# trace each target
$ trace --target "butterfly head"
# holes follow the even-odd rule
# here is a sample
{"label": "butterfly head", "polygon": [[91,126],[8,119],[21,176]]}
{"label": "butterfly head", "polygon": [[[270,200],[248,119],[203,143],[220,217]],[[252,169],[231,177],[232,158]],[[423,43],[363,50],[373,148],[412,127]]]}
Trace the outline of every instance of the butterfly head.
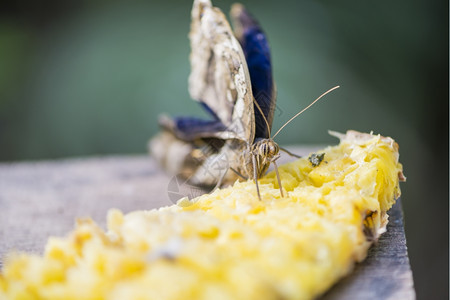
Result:
{"label": "butterfly head", "polygon": [[271,139],[259,139],[253,146],[253,150],[252,152],[256,155],[257,155],[268,158],[273,158],[278,156],[279,154],[280,148],[276,142],[275,142]]}

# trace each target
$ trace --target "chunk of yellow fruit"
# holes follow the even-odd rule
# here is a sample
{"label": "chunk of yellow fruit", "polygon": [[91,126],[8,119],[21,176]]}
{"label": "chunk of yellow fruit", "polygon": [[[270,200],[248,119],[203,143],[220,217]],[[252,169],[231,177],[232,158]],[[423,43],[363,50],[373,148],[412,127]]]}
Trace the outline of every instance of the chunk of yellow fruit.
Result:
{"label": "chunk of yellow fruit", "polygon": [[183,199],[176,205],[148,211],[135,211],[124,216],[119,210],[110,210],[108,217],[108,232],[103,232],[92,220],[79,221],[75,230],[67,238],[50,238],[43,257],[15,254],[7,260],[0,277],[0,298],[17,299],[310,299],[318,296],[351,270],[355,262],[364,259],[370,245],[383,231],[387,222],[387,211],[400,194],[399,179],[403,179],[402,168],[398,161],[398,147],[392,139],[379,136],[349,132],[341,137],[341,145],[324,149],[319,153],[325,153],[323,160],[315,167],[306,157],[280,167],[281,182],[287,196],[281,199],[275,174],[270,173],[259,181],[262,199],[258,199],[253,181],[237,182],[231,187],[215,191],[191,201]]}

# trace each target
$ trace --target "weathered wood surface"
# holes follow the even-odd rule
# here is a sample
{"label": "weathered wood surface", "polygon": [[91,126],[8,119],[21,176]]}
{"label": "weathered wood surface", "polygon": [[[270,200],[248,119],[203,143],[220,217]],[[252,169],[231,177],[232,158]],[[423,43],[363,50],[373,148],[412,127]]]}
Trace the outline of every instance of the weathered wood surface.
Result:
{"label": "weathered wood surface", "polygon": [[[5,254],[15,250],[37,253],[42,253],[48,236],[63,236],[73,229],[75,219],[81,217],[90,217],[104,228],[107,209],[118,208],[125,212],[154,208],[173,204],[169,198],[168,187],[171,178],[160,171],[154,161],[148,156],[117,156],[35,162],[0,163],[0,268]],[[390,219],[387,231],[370,250],[368,257],[363,263],[357,265],[353,273],[341,281],[326,294],[322,299],[414,299],[415,295],[404,233],[401,203],[399,202],[389,211]],[[294,148],[295,153],[306,154],[313,148]]]}

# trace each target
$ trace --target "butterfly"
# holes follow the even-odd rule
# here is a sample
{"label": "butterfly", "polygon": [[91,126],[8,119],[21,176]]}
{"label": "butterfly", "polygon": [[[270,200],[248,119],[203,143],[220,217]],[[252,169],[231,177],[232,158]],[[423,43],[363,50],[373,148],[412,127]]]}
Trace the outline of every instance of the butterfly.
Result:
{"label": "butterfly", "polygon": [[322,97],[325,93],[283,125],[277,133],[271,137],[271,130],[276,104],[276,89],[272,73],[272,66],[269,45],[265,34],[259,24],[241,4],[233,4],[230,14],[234,31],[219,8],[212,6],[210,0],[194,0],[191,16],[191,26],[189,36],[191,48],[190,58],[191,70],[189,78],[189,91],[191,98],[199,102],[212,117],[208,120],[186,116],[171,118],[163,115],[159,121],[163,131],[149,142],[150,152],[166,170],[187,179],[192,185],[209,186],[220,186],[234,181],[239,178],[255,180],[258,197],[261,199],[258,183],[258,179],[266,173],[270,164],[274,164],[281,195],[284,196],[276,161],[280,156],[280,149],[291,155],[296,156],[281,147],[272,140],[288,123]]}

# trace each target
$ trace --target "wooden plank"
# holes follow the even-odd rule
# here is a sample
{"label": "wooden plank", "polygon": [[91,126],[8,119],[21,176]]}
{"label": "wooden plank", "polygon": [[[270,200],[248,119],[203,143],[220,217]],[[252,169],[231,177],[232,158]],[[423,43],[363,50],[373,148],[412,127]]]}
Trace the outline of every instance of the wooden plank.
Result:
{"label": "wooden plank", "polygon": [[[42,253],[49,236],[63,236],[73,229],[75,219],[81,217],[90,217],[104,228],[106,214],[109,208],[118,208],[125,212],[154,208],[173,204],[168,195],[170,177],[161,172],[153,160],[146,156],[109,156],[111,157],[73,159],[50,161],[0,164],[0,266],[5,253],[15,250],[37,253]],[[399,200],[389,213],[390,219],[387,231],[370,250],[368,257],[363,263],[357,265],[353,273],[341,281],[326,294],[322,299],[414,299],[415,297],[403,226],[401,204]],[[303,155],[318,147],[298,147],[290,150]]]}
{"label": "wooden plank", "polygon": [[331,289],[323,296],[323,300],[340,299],[347,299],[351,300],[364,299],[415,299],[415,294],[413,283],[412,274],[409,261],[403,224],[403,215],[400,198],[389,212],[389,222],[387,226],[387,232],[382,235],[375,245],[370,248],[366,259],[361,263],[356,265],[354,271],[348,276],[342,280]]}

